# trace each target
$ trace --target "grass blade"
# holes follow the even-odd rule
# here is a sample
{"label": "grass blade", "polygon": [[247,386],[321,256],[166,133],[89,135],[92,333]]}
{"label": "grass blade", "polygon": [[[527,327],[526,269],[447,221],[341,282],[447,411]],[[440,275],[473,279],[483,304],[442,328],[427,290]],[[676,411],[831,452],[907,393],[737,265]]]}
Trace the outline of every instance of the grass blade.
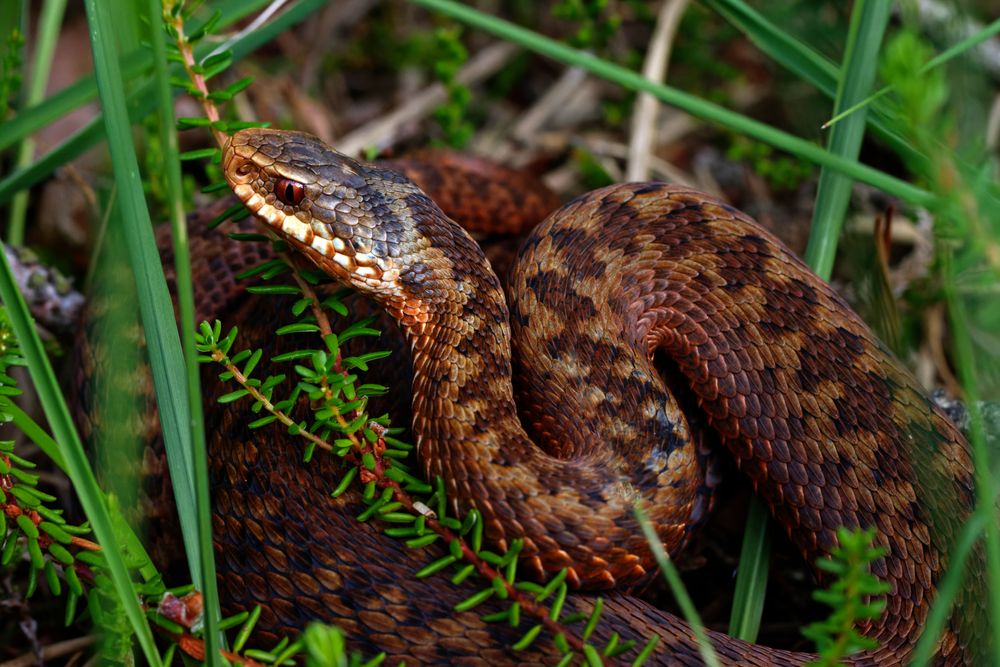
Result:
{"label": "grass blade", "polygon": [[729,635],[750,642],[756,641],[761,621],[766,594],[771,543],[771,539],[768,533],[770,516],[760,498],[754,497],[749,509],[739,561],[732,609],[728,630]]}
{"label": "grass blade", "polygon": [[[156,393],[164,439],[174,452],[186,452],[191,456],[187,386],[176,376],[176,369],[182,368],[183,364],[173,311],[152,233],[152,227],[137,163],[115,42],[110,5],[99,0],[86,0],[86,9],[99,91],[104,113],[105,125],[122,214],[124,238],[134,273]],[[171,474],[179,474],[172,480],[175,487],[190,487],[189,496],[193,497],[193,481],[182,474],[192,468],[189,460],[182,465],[170,459]],[[152,655],[147,654],[147,659],[158,664],[160,659],[152,646]]]}
{"label": "grass blade", "polygon": [[641,527],[655,559],[665,578],[685,619],[689,624],[697,642],[701,657],[707,667],[719,667],[720,663],[698,613],[694,606],[674,565],[664,550],[661,542],[640,504],[634,506],[634,514]]}
{"label": "grass blade", "polygon": [[[32,63],[30,80],[24,102],[25,106],[35,105],[43,98],[48,80],[55,48],[66,4],[66,0],[46,0],[42,8],[36,33],[36,46]],[[8,243],[15,245],[23,245],[25,224],[28,202],[28,192],[21,192],[13,200],[10,213],[10,222],[8,230]],[[15,162],[17,167],[24,167],[32,161],[35,149],[35,141],[30,137],[25,137],[20,145]]]}
{"label": "grass blade", "polygon": [[161,663],[145,616],[138,603],[138,597],[119,549],[103,494],[99,488],[56,378],[23,298],[19,292],[5,253],[0,253],[0,297],[8,311],[12,326],[20,344],[35,388],[65,465],[65,470],[78,496],[98,542],[102,545],[108,572],[128,619],[149,664],[159,667]]}
{"label": "grass blade", "polygon": [[415,4],[444,14],[452,18],[543,55],[572,66],[576,66],[630,90],[648,92],[664,102],[696,116],[761,141],[803,159],[835,170],[918,206],[930,206],[938,200],[935,194],[878,170],[834,154],[808,141],[669,86],[654,83],[642,77],[639,73],[498,18],[451,0],[410,0]]}
{"label": "grass blade", "polygon": [[[88,17],[95,60],[102,65],[96,68],[105,122],[124,227],[121,231],[125,239],[137,286],[139,305],[147,342],[165,442],[174,442],[168,450],[187,452],[185,456],[190,457],[188,398],[186,388],[176,375],[176,370],[183,367],[173,310],[155,243],[131,134],[122,80],[114,52],[114,39],[109,37],[111,22],[104,4],[88,1]],[[171,464],[174,485],[190,489],[188,496],[193,497],[193,480],[183,473],[193,467],[188,459],[180,469]],[[193,508],[180,507],[181,522],[193,519]]]}
{"label": "grass blade", "polygon": [[[815,86],[818,90],[832,99],[836,98],[841,70],[825,56],[771,22],[763,15],[741,0],[704,0],[704,4],[718,13],[743,33],[764,53],[797,76]],[[920,153],[894,129],[888,110],[881,105],[875,104],[868,117],[868,123],[875,134],[906,160],[920,159]]]}
{"label": "grass blade", "polygon": [[[219,649],[222,644],[222,636],[218,628],[221,616],[219,604],[213,549],[211,504],[200,380],[194,337],[195,323],[192,277],[181,174],[178,141],[162,20],[162,6],[160,0],[147,0],[145,6],[154,63],[154,82],[158,108],[160,135],[166,179],[166,192],[174,253],[177,300],[181,323],[180,327],[189,401],[191,457],[185,457],[183,452],[175,452],[173,458],[194,465],[186,471],[187,478],[193,481],[194,496],[184,499],[184,504],[196,508],[194,526],[189,520],[184,537],[185,549],[188,555],[192,580],[203,593],[205,613],[205,648],[207,665],[220,665]],[[173,441],[174,446],[182,445],[182,441]]]}
{"label": "grass blade", "polygon": [[[860,0],[854,4],[844,57],[843,75],[838,87],[835,111],[848,107],[868,94],[875,80],[879,50],[891,10],[891,4],[878,0]],[[824,167],[821,171],[810,236],[804,259],[819,276],[828,280],[831,273],[844,216],[849,202],[853,183],[851,178]],[[852,161],[858,157],[865,130],[866,113],[861,111],[832,129],[829,142],[829,151]]]}

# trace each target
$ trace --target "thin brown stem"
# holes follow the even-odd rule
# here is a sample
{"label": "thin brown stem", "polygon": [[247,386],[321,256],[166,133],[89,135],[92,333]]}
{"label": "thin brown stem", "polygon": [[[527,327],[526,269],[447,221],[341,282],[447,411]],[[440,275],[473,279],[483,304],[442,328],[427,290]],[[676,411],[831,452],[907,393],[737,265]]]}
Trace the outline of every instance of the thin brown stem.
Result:
{"label": "thin brown stem", "polygon": [[[305,280],[296,269],[295,265],[290,256],[284,253],[279,253],[279,257],[285,261],[292,269],[292,276],[303,295],[310,300],[310,308],[320,329],[320,332],[323,337],[333,333],[332,325],[328,316],[323,308],[316,292],[312,285]],[[337,371],[342,372],[342,369]]]}
{"label": "thin brown stem", "polygon": [[[297,424],[283,411],[277,409],[258,389],[248,383],[248,379],[235,365],[231,363],[223,352],[216,347],[211,354],[213,360],[221,364],[233,375],[233,379],[243,387],[255,400],[260,402],[265,409],[287,428]],[[329,451],[333,451],[333,446],[321,438],[303,429],[299,429],[299,434],[322,449]]]}
{"label": "thin brown stem", "polygon": [[30,667],[39,664],[39,659],[50,661],[71,653],[80,652],[95,643],[98,635],[86,635],[41,647],[41,654],[29,652],[7,661],[0,663],[0,667]]}
{"label": "thin brown stem", "polygon": [[[448,542],[455,541],[459,542],[464,560],[474,565],[478,573],[488,581],[501,580],[508,595],[508,599],[519,604],[522,610],[540,620],[546,629],[554,635],[563,634],[572,648],[577,651],[583,651],[584,642],[560,623],[551,618],[549,608],[536,602],[534,596],[515,587],[499,571],[476,554],[463,537],[442,524],[435,518],[427,517],[425,525]],[[393,480],[385,478],[376,482],[380,486],[387,486],[394,489],[393,499],[415,514],[423,514],[416,508],[413,498]],[[388,482],[382,485],[382,481]]]}
{"label": "thin brown stem", "polygon": [[[352,444],[352,451],[343,456],[346,463],[359,468],[362,482],[374,481],[377,488],[392,488],[392,500],[399,503],[408,511],[416,515],[425,516],[425,526],[448,542],[457,541],[461,548],[462,558],[473,565],[478,573],[489,581],[501,580],[509,601],[518,603],[523,611],[539,620],[553,635],[563,634],[570,646],[577,651],[583,651],[584,642],[558,621],[551,618],[549,608],[539,604],[531,594],[516,588],[494,567],[482,559],[460,535],[441,523],[438,519],[418,509],[416,501],[399,483],[386,475],[386,469],[392,465],[392,460],[383,458],[381,454],[385,449],[385,443],[381,435],[374,445],[362,442],[355,433],[346,433],[347,420],[329,400],[327,404],[338,424]],[[249,384],[248,380],[218,347],[211,351],[212,359],[223,365],[237,383],[270,414],[287,427],[295,423],[292,418],[280,410],[255,387]],[[300,427],[298,434],[328,452],[334,449],[330,443]],[[362,457],[369,449],[375,454],[376,464],[372,470],[363,465]],[[317,304],[316,295],[310,288],[303,288],[303,292]],[[296,280],[301,288],[305,282],[296,274]]]}
{"label": "thin brown stem", "polygon": [[72,545],[85,550],[97,552],[102,550],[100,546],[96,543],[78,536],[73,536],[70,542]]}
{"label": "thin brown stem", "polygon": [[164,14],[164,20],[174,32],[176,45],[180,53],[184,68],[188,77],[200,94],[197,97],[207,117],[212,124],[211,129],[213,136],[221,148],[228,137],[214,126],[221,118],[217,107],[210,97],[207,82],[204,76],[196,71],[197,64],[193,49],[184,32],[184,21],[183,14],[179,13],[175,16],[165,9]]}

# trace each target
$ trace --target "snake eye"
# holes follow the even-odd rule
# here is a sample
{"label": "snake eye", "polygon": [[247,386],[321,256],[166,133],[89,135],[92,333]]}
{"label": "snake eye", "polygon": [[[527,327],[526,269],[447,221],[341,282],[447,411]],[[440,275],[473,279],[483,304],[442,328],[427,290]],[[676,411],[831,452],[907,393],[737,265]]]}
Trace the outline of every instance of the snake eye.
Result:
{"label": "snake eye", "polygon": [[304,195],[304,187],[302,183],[287,179],[282,179],[277,182],[275,189],[275,193],[278,199],[285,204],[291,206],[295,206],[300,203]]}

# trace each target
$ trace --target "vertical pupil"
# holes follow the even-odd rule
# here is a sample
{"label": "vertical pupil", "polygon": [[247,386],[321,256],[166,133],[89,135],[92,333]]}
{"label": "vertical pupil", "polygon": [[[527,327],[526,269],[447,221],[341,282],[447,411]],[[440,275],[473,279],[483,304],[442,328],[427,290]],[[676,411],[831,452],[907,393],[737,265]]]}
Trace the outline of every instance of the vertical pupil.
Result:
{"label": "vertical pupil", "polygon": [[282,179],[275,185],[275,195],[284,203],[291,206],[297,205],[302,198],[303,192],[303,187],[300,183],[287,179]]}

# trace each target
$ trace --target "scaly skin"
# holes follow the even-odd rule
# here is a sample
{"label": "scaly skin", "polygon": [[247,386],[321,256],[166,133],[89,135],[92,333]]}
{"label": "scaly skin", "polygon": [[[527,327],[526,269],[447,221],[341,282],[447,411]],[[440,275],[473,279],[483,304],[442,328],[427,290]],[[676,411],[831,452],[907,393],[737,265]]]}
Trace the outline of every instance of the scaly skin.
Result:
{"label": "scaly skin", "polygon": [[[497,279],[476,243],[411,182],[395,173],[343,157],[307,134],[255,129],[238,132],[225,146],[223,164],[231,188],[253,213],[327,274],[378,302],[399,324],[411,348],[413,368],[413,433],[427,475],[442,475],[460,511],[475,506],[487,517],[487,536],[502,550],[511,539],[524,538],[525,566],[542,575],[568,566],[573,584],[601,590],[646,578],[653,562],[630,509],[642,499],[667,550],[677,550],[705,509],[706,463],[682,411],[654,367],[654,353],[664,353],[680,372],[714,432],[809,562],[831,551],[837,526],[875,526],[887,554],[872,569],[893,587],[882,619],[860,629],[881,642],[881,648],[857,658],[859,664],[903,664],[919,634],[956,534],[974,506],[972,470],[967,442],[923,394],[916,382],[839,297],[776,239],[746,216],[704,193],[658,183],[617,185],[586,194],[550,216],[526,241],[513,271],[509,310]],[[981,603],[966,589],[938,650],[943,664],[971,664],[987,650],[989,633],[979,626]],[[698,663],[687,627],[674,618],[644,609],[630,620],[627,612],[610,623],[664,636],[663,662]],[[777,651],[713,635],[719,653],[734,664],[801,664],[811,656]],[[290,586],[278,596],[305,605],[323,595]],[[307,530],[309,515],[270,513],[268,517]],[[513,373],[530,392],[516,405],[510,384]],[[431,619],[443,615],[425,600],[416,606]],[[328,605],[315,605],[318,616],[343,620],[349,613],[323,614]],[[239,457],[234,474],[245,474],[252,465]],[[495,650],[493,635],[485,634],[481,651]],[[325,534],[335,542],[345,531],[336,527]],[[429,625],[441,642],[449,633]]]}

